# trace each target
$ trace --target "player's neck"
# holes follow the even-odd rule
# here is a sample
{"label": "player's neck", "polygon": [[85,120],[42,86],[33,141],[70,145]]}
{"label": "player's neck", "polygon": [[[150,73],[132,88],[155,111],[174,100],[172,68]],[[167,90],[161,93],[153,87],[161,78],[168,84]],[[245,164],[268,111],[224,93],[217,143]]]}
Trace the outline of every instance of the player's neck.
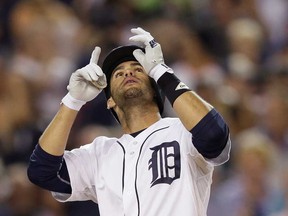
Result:
{"label": "player's neck", "polygon": [[127,113],[120,119],[121,125],[124,132],[124,133],[129,134],[134,133],[138,131],[142,130],[149,127],[150,126],[161,119],[161,117],[158,111],[158,110],[147,111],[145,112],[138,110],[140,111],[135,112]]}

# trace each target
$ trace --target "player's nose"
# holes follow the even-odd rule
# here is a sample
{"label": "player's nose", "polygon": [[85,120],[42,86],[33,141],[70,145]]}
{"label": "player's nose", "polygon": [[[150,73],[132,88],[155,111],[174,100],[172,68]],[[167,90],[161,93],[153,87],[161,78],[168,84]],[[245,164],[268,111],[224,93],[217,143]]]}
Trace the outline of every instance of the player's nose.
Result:
{"label": "player's nose", "polygon": [[131,69],[126,69],[124,73],[125,77],[132,76],[134,76],[134,71]]}

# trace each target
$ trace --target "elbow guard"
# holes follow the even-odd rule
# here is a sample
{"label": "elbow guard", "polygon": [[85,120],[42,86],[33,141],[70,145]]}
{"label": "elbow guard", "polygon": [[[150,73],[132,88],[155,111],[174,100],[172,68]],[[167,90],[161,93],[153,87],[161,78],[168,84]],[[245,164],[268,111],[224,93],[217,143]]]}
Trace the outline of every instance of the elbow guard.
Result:
{"label": "elbow guard", "polygon": [[65,161],[62,156],[57,156],[51,155],[46,152],[38,145],[37,145],[34,150],[31,156],[27,172],[28,178],[31,182],[45,189],[56,192],[65,193],[71,193],[70,179]]}
{"label": "elbow guard", "polygon": [[201,155],[202,154],[205,158],[211,159],[218,157],[226,146],[229,135],[229,129],[227,125],[221,115],[214,109],[213,109],[190,131],[192,134],[192,140],[195,147]]}

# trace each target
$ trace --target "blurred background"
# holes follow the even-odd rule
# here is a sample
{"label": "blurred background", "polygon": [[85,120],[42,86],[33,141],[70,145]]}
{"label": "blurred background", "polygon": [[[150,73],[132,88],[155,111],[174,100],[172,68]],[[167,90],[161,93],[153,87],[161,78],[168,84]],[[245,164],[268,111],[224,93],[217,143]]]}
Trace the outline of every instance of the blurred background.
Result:
{"label": "blurred background", "polygon": [[[107,0],[0,0],[0,216],[99,216],[97,205],[91,202],[57,203],[49,193],[33,185],[27,180],[26,173],[27,163],[40,135],[57,111],[62,98],[67,92],[66,88],[71,73],[89,62],[91,52],[97,44],[102,48],[100,66],[107,53],[114,47],[129,43],[130,31],[131,27],[142,27],[150,32],[162,46],[166,62],[182,80],[220,111],[230,126],[232,143],[231,160],[223,166],[216,167],[213,182],[208,212],[208,216],[288,216],[288,31],[288,0]],[[96,135],[120,136],[121,132],[119,126],[106,108],[105,97],[101,93],[97,99],[83,107],[72,130],[68,150],[92,141]],[[168,102],[165,106],[164,116],[175,116]]]}

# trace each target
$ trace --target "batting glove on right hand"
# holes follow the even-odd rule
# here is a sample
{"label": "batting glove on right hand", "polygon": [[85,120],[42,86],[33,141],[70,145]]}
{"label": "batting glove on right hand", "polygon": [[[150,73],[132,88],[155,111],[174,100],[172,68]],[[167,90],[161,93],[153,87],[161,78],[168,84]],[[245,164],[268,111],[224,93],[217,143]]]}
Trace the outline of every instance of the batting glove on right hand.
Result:
{"label": "batting glove on right hand", "polygon": [[143,44],[145,48],[145,53],[144,53],[139,49],[135,50],[133,53],[134,56],[137,60],[144,68],[147,73],[151,77],[157,82],[158,79],[166,72],[168,72],[173,73],[172,69],[165,65],[162,50],[160,44],[156,42],[149,32],[146,31],[139,27],[137,28],[133,28],[132,27],[131,32],[136,34],[128,39],[135,42],[139,42]]}
{"label": "batting glove on right hand", "polygon": [[90,63],[84,67],[75,71],[71,76],[67,88],[69,92],[62,100],[63,104],[72,109],[79,111],[84,104],[89,101],[93,100],[107,85],[106,77],[101,68],[97,65],[101,51],[100,47],[96,47],[93,51],[91,56]]}

